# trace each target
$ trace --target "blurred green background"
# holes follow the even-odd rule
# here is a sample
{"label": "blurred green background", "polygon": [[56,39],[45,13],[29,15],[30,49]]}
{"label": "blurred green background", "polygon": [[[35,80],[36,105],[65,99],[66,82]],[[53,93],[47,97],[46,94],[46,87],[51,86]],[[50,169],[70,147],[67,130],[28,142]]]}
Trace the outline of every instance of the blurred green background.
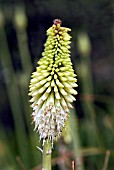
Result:
{"label": "blurred green background", "polygon": [[37,146],[42,147],[37,133],[33,131],[34,125],[31,125],[31,115],[32,111],[29,105],[28,89],[31,73],[35,68],[38,60],[41,58],[44,47],[43,47],[46,40],[46,30],[51,27],[55,18],[59,18],[63,21],[62,26],[68,27],[72,29],[71,34],[72,38],[71,51],[71,57],[74,68],[78,76],[78,93],[77,100],[74,104],[74,109],[71,110],[69,121],[67,125],[67,129],[59,141],[55,142],[52,157],[53,170],[61,169],[62,170],[73,170],[72,165],[74,160],[76,165],[76,170],[114,170],[114,1],[112,0],[41,0],[22,0],[18,1],[10,0],[0,0],[0,170],[41,170],[42,154],[36,147]]}

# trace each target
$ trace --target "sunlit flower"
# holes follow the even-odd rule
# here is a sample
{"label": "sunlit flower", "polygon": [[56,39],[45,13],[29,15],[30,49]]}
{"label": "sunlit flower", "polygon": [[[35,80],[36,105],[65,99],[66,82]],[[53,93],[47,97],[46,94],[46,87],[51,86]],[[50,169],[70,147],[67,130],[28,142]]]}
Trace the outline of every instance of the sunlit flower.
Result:
{"label": "sunlit flower", "polygon": [[65,123],[68,118],[69,114],[69,108],[72,107],[71,102],[72,102],[76,99],[72,96],[77,94],[77,91],[73,88],[77,86],[76,82],[77,82],[76,76],[72,67],[72,65],[70,57],[70,45],[69,47],[71,37],[67,32],[72,30],[70,29],[65,27],[61,27],[61,22],[59,19],[55,19],[57,20],[54,20],[54,24],[47,31],[47,35],[48,37],[46,42],[44,46],[45,46],[44,52],[42,54],[43,57],[38,61],[38,68],[37,66],[35,73],[34,71],[31,77],[32,77],[30,83],[30,91],[29,95],[33,97],[31,98],[30,102],[32,102],[31,108],[32,106],[33,110],[32,117],[34,124],[35,122],[35,130],[38,130],[40,137],[43,141],[43,145],[44,144],[46,140],[50,140],[53,144],[54,139],[61,134],[62,131],[65,126]]}

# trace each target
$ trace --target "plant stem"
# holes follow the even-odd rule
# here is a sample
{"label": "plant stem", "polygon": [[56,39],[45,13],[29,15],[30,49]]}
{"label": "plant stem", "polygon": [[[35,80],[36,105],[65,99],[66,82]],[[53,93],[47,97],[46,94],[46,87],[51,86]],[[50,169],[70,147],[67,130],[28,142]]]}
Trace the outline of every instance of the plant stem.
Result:
{"label": "plant stem", "polygon": [[51,170],[51,142],[49,141],[47,142],[45,142],[43,148],[43,170]]}
{"label": "plant stem", "polygon": [[78,170],[84,170],[84,166],[82,160],[82,155],[80,151],[81,149],[81,145],[79,132],[78,125],[78,120],[76,118],[76,110],[72,109],[71,108],[71,113],[69,121],[70,121],[70,125],[72,138],[74,150],[75,160],[75,169]]}
{"label": "plant stem", "polygon": [[[29,168],[29,161],[28,154],[29,156],[28,143],[27,136],[25,128],[25,125],[23,117],[23,111],[21,105],[22,104],[21,101],[19,90],[17,83],[18,81],[16,77],[15,71],[13,67],[13,64],[11,58],[10,52],[8,46],[7,38],[4,26],[2,23],[0,26],[0,61],[4,71],[5,85],[7,94],[11,109],[14,122],[14,126],[15,132],[16,141],[18,149],[18,153],[22,161],[27,168],[28,170]],[[2,12],[1,10],[0,12]]]}

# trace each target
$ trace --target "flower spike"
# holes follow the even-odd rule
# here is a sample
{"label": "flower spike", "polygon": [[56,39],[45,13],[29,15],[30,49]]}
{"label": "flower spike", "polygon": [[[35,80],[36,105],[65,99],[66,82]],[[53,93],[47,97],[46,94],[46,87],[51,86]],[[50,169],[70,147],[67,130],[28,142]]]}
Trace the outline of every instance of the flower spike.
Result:
{"label": "flower spike", "polygon": [[43,144],[48,140],[52,142],[52,145],[56,136],[60,136],[61,133],[69,116],[69,108],[72,107],[71,102],[72,102],[76,99],[72,96],[77,94],[77,91],[72,88],[77,87],[76,81],[77,82],[76,76],[72,67],[72,65],[70,57],[70,45],[69,47],[71,36],[67,32],[72,30],[70,29],[65,27],[61,27],[61,23],[62,23],[60,19],[55,19],[53,25],[47,31],[47,35],[48,37],[46,42],[44,46],[45,48],[43,53],[42,54],[43,57],[38,61],[38,65],[35,72],[32,74],[30,84],[30,91],[29,95],[33,98],[29,101],[33,103],[31,104],[32,109],[33,107],[32,120],[35,124],[35,130],[38,130],[40,137],[43,141]]}

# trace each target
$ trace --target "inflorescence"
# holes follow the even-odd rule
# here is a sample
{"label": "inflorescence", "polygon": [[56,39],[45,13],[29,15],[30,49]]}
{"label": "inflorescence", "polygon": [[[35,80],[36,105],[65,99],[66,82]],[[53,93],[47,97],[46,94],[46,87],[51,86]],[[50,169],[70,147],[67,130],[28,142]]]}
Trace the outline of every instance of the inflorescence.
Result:
{"label": "inflorescence", "polygon": [[50,140],[53,144],[54,139],[61,134],[63,128],[65,127],[65,123],[68,118],[69,114],[69,110],[72,106],[71,103],[76,99],[72,96],[77,94],[77,91],[73,89],[75,88],[73,87],[77,87],[76,81],[77,82],[76,76],[73,69],[70,57],[70,45],[68,45],[72,42],[70,41],[71,37],[67,32],[72,30],[70,29],[65,27],[61,27],[61,20],[57,19],[55,19],[53,25],[47,31],[47,35],[48,37],[46,42],[44,46],[45,46],[44,52],[42,54],[43,57],[38,61],[38,65],[35,72],[32,73],[30,84],[30,91],[29,95],[32,97],[30,101],[32,104],[31,106],[33,110],[32,117],[33,121],[35,124],[35,130],[38,130],[40,137],[43,141],[43,146],[46,140]]}

